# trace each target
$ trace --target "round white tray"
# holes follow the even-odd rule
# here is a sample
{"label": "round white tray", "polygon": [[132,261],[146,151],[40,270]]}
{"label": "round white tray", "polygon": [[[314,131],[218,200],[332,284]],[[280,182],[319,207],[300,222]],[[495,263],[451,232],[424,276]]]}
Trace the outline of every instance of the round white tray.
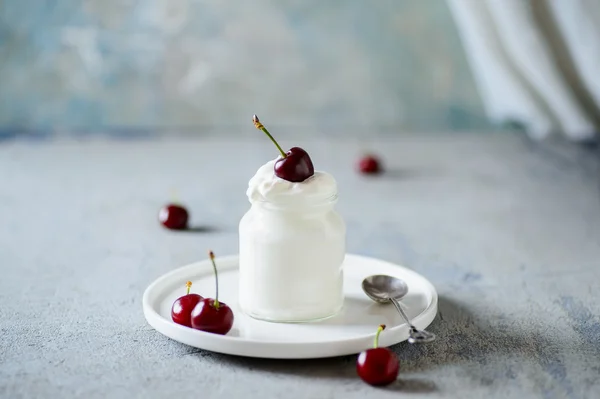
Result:
{"label": "round white tray", "polygon": [[192,291],[206,297],[214,297],[215,285],[212,267],[209,260],[199,262],[176,269],[158,278],[145,291],[143,297],[143,311],[148,323],[159,332],[170,338],[193,347],[226,354],[264,358],[292,359],[329,357],[354,354],[371,347],[378,325],[385,324],[388,328],[380,335],[380,346],[388,346],[408,339],[408,328],[392,305],[375,304],[361,291],[361,283],[364,277],[374,274],[386,274],[402,278],[408,283],[409,293],[400,301],[412,322],[419,328],[426,328],[437,315],[437,292],[431,283],[423,277],[410,269],[380,260],[355,255],[347,254],[344,263],[344,281],[345,301],[343,311],[335,317],[320,322],[287,324],[259,321],[243,314],[238,305],[238,256],[217,257],[216,262],[219,269],[220,299],[232,308],[235,318],[233,327],[226,336],[204,332],[176,324],[171,319],[170,312],[173,301],[186,292],[185,283],[189,280],[193,282]]}

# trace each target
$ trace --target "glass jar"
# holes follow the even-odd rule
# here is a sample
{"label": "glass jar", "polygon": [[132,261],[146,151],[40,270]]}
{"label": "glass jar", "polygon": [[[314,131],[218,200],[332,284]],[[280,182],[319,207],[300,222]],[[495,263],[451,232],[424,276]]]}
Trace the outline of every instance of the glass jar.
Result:
{"label": "glass jar", "polygon": [[319,320],[334,316],[343,308],[343,263],[345,255],[345,243],[346,229],[344,221],[334,209],[337,199],[337,192],[331,197],[301,204],[290,204],[251,200],[251,208],[242,218],[239,225],[239,305],[243,312],[256,319],[278,322],[303,322]]}

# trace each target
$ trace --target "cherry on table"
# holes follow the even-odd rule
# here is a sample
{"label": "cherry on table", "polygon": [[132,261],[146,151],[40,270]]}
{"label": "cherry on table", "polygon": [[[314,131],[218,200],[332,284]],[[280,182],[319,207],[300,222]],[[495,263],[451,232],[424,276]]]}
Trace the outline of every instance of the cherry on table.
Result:
{"label": "cherry on table", "polygon": [[285,153],[277,142],[260,121],[256,115],[253,115],[253,121],[256,128],[262,131],[267,135],[277,148],[282,156],[275,162],[274,171],[275,175],[285,180],[292,182],[301,182],[314,175],[314,167],[311,158],[305,150],[299,147],[293,147]]}
{"label": "cherry on table", "polygon": [[359,160],[358,167],[359,171],[364,174],[377,174],[382,171],[381,162],[376,156],[372,155],[365,155]]}
{"label": "cherry on table", "polygon": [[163,226],[169,229],[178,230],[182,230],[187,228],[189,216],[187,209],[180,205],[174,204],[169,204],[162,207],[159,212],[159,220]]}
{"label": "cherry on table", "polygon": [[397,379],[399,368],[399,362],[395,354],[387,348],[382,348],[378,347],[378,341],[380,333],[385,329],[385,325],[380,325],[377,331],[374,342],[374,347],[360,353],[357,362],[357,373],[363,381],[371,385],[378,386],[389,385]]}
{"label": "cherry on table", "polygon": [[175,323],[189,327],[192,327],[191,322],[191,314],[195,307],[200,301],[204,299],[201,295],[197,294],[190,294],[190,289],[192,285],[191,280],[186,283],[187,290],[187,294],[176,299],[172,305],[171,314],[172,319]]}
{"label": "cherry on table", "polygon": [[234,314],[230,307],[225,303],[218,300],[218,275],[216,266],[214,253],[210,250],[209,255],[212,263],[215,276],[216,288],[216,294],[214,299],[210,298],[206,298],[199,302],[194,308],[191,315],[191,322],[192,328],[212,333],[224,335],[228,333],[232,327],[234,319]]}

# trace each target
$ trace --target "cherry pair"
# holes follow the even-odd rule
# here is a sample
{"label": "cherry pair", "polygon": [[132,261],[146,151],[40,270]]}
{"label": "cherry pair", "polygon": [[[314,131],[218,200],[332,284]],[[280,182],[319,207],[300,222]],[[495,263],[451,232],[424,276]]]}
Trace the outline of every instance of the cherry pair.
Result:
{"label": "cherry pair", "polygon": [[214,269],[216,285],[216,294],[214,299],[210,298],[205,298],[198,294],[190,293],[191,281],[186,282],[187,291],[186,295],[180,297],[173,303],[171,313],[172,319],[175,323],[203,331],[218,334],[225,335],[231,330],[234,319],[234,314],[230,307],[226,304],[218,300],[218,276],[214,253],[210,250],[209,255]]}

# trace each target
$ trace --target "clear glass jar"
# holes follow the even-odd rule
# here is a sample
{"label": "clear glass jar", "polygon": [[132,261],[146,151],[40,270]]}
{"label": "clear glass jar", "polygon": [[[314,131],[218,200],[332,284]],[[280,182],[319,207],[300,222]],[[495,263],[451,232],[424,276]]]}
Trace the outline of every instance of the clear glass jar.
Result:
{"label": "clear glass jar", "polygon": [[240,268],[239,281],[239,304],[243,312],[254,318],[277,322],[304,322],[318,320],[334,316],[343,308],[343,262],[345,255],[346,228],[343,219],[333,208],[338,199],[336,194],[324,200],[320,199],[316,202],[293,205],[254,200],[249,210],[242,218],[239,225]]}

